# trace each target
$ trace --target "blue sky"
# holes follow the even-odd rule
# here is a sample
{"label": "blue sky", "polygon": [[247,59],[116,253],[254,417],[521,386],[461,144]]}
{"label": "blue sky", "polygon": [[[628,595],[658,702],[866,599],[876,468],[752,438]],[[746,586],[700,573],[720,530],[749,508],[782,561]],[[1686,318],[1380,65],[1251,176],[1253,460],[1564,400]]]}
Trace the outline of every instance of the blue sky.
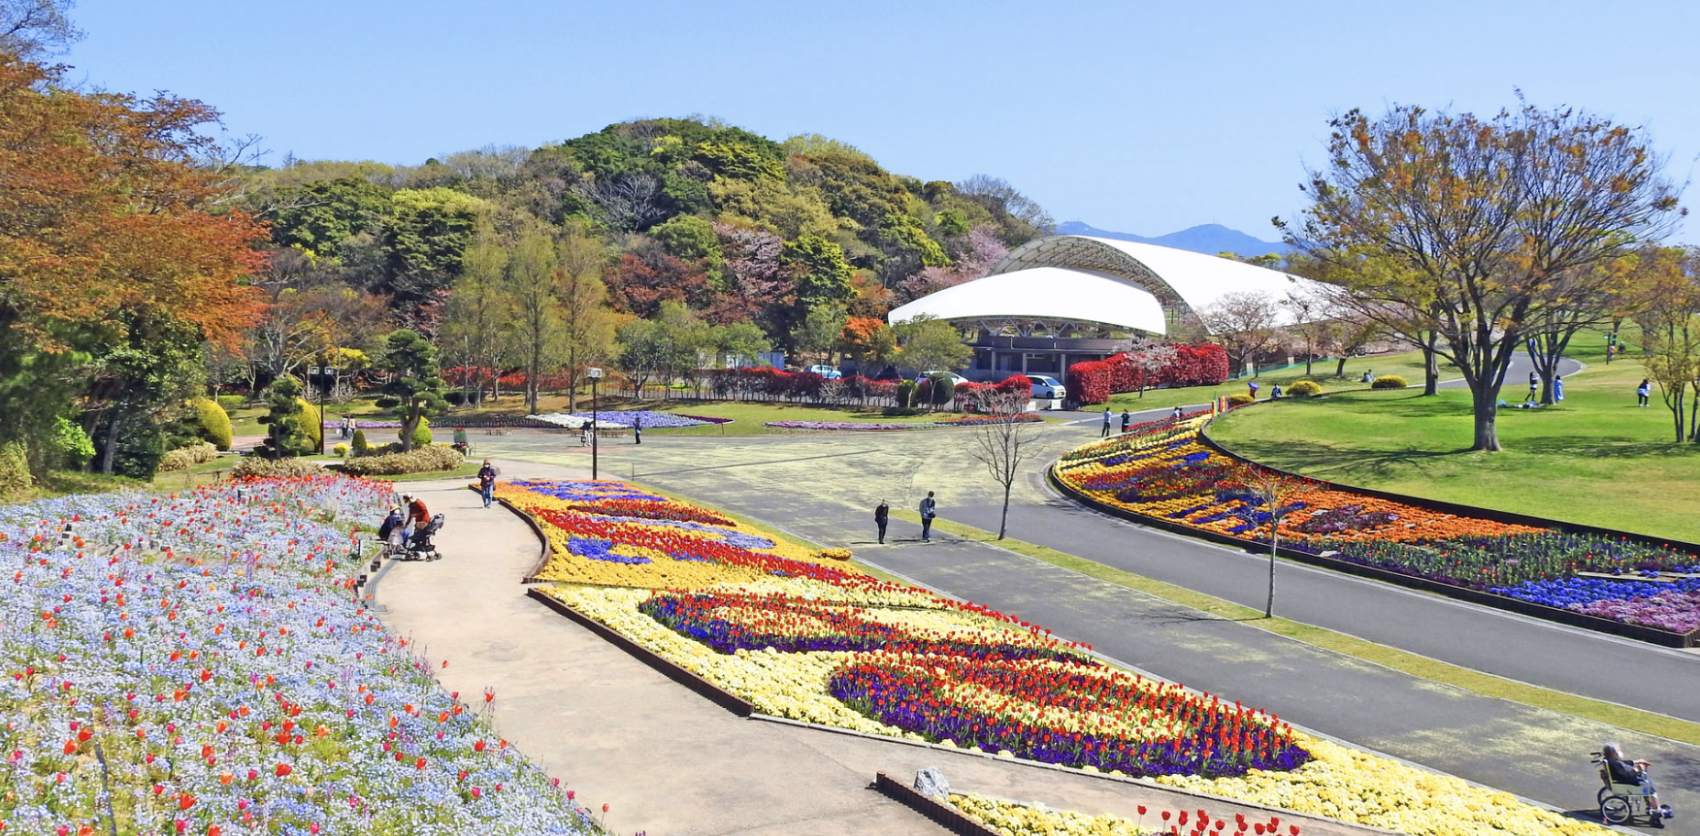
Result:
{"label": "blue sky", "polygon": [[[1038,200],[1057,218],[1151,236],[1213,221],[1273,240],[1270,216],[1296,214],[1305,164],[1321,164],[1329,115],[1357,106],[1377,113],[1395,102],[1485,112],[1514,105],[1516,88],[1541,107],[1567,103],[1649,130],[1676,183],[1689,181],[1700,152],[1700,116],[1691,38],[1700,28],[1700,2],[1525,0],[1405,3],[1335,2],[883,2],[574,2],[570,0],[204,2],[200,0],[80,0],[72,16],[89,35],[65,57],[74,80],[114,90],[163,90],[204,100],[222,110],[230,132],[261,134],[273,155],[408,163],[488,144],[533,146],[579,135],[631,117],[708,114],[776,139],[817,132],[860,146],[894,171],[931,180],[993,173]],[[1673,240],[1700,243],[1700,222],[1690,222]]]}

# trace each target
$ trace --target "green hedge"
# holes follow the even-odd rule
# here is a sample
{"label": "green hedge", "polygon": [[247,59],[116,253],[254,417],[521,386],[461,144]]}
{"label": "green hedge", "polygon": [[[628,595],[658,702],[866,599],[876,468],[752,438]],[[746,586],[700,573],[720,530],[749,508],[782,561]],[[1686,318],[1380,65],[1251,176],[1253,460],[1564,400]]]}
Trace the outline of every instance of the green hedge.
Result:
{"label": "green hedge", "polygon": [[441,471],[451,471],[459,467],[464,461],[463,457],[451,447],[434,445],[418,448],[406,453],[393,453],[349,459],[343,465],[344,472],[358,476],[382,476]]}
{"label": "green hedge", "polygon": [[232,470],[233,478],[256,477],[290,477],[313,476],[325,473],[323,468],[311,460],[296,458],[270,459],[258,456],[245,456]]}
{"label": "green hedge", "polygon": [[227,410],[237,409],[246,406],[248,398],[242,395],[219,395],[215,398],[218,405]]}

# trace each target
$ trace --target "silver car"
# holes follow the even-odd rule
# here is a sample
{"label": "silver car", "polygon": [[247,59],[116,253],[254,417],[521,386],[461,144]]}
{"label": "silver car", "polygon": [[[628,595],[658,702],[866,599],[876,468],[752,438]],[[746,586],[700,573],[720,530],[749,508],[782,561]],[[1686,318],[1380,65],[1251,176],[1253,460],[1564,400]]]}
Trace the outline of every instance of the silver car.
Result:
{"label": "silver car", "polygon": [[1031,397],[1038,399],[1053,399],[1060,400],[1066,398],[1066,390],[1063,384],[1054,378],[1043,375],[1026,375],[1031,387]]}

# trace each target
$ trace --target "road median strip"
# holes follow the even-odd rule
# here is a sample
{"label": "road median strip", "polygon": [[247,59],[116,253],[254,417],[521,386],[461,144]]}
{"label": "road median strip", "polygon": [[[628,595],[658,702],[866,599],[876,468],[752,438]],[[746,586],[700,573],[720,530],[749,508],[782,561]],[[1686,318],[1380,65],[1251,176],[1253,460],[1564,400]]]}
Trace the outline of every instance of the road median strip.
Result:
{"label": "road median strip", "polygon": [[[1216,597],[1125,571],[1048,547],[1010,538],[998,540],[993,532],[941,519],[934,519],[933,530],[1005,550],[1219,617],[1431,681],[1461,688],[1471,692],[1693,745],[1700,745],[1700,724],[1672,717],[1508,679],[1389,647],[1333,630],[1278,617],[1265,619],[1260,611]],[[893,509],[891,515],[919,525],[919,515],[913,511]]]}

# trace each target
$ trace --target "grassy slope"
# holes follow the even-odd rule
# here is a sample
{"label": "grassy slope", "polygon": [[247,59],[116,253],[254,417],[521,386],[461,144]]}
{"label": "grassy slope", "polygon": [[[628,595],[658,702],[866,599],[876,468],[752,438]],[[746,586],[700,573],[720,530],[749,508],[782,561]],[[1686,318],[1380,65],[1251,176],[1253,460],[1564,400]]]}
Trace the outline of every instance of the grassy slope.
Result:
{"label": "grassy slope", "polygon": [[[1589,369],[1566,379],[1566,401],[1555,407],[1537,410],[1502,409],[1498,422],[1503,453],[1467,453],[1473,431],[1466,391],[1449,391],[1436,398],[1423,398],[1405,391],[1345,394],[1314,400],[1263,405],[1222,419],[1211,428],[1210,436],[1237,452],[1272,465],[1347,483],[1685,540],[1700,543],[1700,495],[1693,490],[1700,473],[1700,446],[1673,442],[1672,418],[1655,397],[1653,408],[1636,408],[1633,390],[1644,374],[1638,362],[1619,360],[1607,366],[1590,343],[1580,352]],[[1520,381],[1509,381],[1503,397],[1516,404],[1526,391]]]}
{"label": "grassy slope", "polygon": [[[1305,375],[1303,365],[1279,369],[1256,376],[1230,380],[1220,385],[1146,391],[1142,399],[1137,392],[1113,396],[1109,404],[1113,410],[1129,409],[1133,411],[1210,402],[1220,396],[1247,393],[1249,381],[1255,380],[1261,385],[1260,398],[1267,398],[1276,383],[1285,389],[1298,380],[1310,379],[1320,383],[1326,391],[1363,388],[1360,378],[1365,371],[1372,371],[1375,376],[1402,375],[1409,383],[1420,384],[1423,380],[1421,352],[1411,351],[1395,354],[1349,359],[1345,366],[1345,376],[1341,379],[1332,377],[1337,366],[1336,360],[1317,361],[1313,366],[1313,375]],[[1441,376],[1442,380],[1458,377],[1457,371],[1443,361]]]}

